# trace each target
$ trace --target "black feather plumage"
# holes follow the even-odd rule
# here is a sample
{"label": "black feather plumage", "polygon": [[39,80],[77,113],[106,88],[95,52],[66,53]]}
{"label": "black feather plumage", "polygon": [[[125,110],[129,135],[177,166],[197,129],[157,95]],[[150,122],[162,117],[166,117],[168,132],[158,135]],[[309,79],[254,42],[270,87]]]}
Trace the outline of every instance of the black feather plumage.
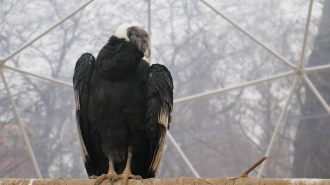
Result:
{"label": "black feather plumage", "polygon": [[171,114],[173,106],[173,83],[171,74],[165,66],[159,64],[155,64],[150,67],[146,76],[146,96],[146,119],[148,136],[150,141],[150,153],[153,154],[149,161],[150,165],[148,171],[148,175],[153,176],[151,175],[157,174],[160,162],[165,139],[166,131],[169,129],[171,121]]}
{"label": "black feather plumage", "polygon": [[167,68],[163,65],[157,64],[151,66],[143,59],[143,52],[131,42],[112,36],[107,43],[100,51],[96,60],[90,53],[83,54],[77,62],[73,80],[73,84],[76,97],[76,112],[78,132],[81,139],[81,146],[85,161],[86,170],[89,176],[107,174],[109,166],[109,161],[113,161],[115,170],[117,174],[121,174],[125,168],[128,150],[132,151],[132,159],[131,168],[132,174],[139,175],[143,178],[148,178],[155,177],[160,163],[166,132],[171,121],[171,114],[173,107],[173,83],[171,75]]}

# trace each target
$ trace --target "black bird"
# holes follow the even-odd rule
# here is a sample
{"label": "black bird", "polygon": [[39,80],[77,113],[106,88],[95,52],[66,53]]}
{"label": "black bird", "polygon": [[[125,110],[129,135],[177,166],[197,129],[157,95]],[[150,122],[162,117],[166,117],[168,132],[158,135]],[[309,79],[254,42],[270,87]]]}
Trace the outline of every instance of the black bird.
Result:
{"label": "black bird", "polygon": [[100,51],[96,59],[89,53],[83,54],[76,63],[73,79],[73,83],[76,105],[76,118],[81,147],[86,170],[89,176],[97,179],[95,184],[99,184],[105,179],[109,179],[111,183],[119,179],[123,179],[124,184],[128,184],[128,179],[154,178],[157,174],[162,154],[166,134],[171,122],[171,114],[173,107],[173,83],[171,74],[165,66],[158,64],[150,65],[143,57],[150,57],[148,33],[140,27],[124,24],[119,26],[114,34]]}

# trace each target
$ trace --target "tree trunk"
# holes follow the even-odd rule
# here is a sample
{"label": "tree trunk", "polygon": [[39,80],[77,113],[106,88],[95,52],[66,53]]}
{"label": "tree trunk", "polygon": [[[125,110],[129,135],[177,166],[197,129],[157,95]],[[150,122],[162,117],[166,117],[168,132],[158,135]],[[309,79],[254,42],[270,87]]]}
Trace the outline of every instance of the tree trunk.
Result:
{"label": "tree trunk", "polygon": [[[299,124],[296,134],[294,145],[295,149],[294,154],[294,158],[292,172],[294,178],[330,178],[330,117],[308,86],[305,84],[306,93],[305,94],[305,102],[302,107],[302,117],[314,117],[312,118],[302,119]],[[318,33],[314,43],[314,47],[308,59],[307,67],[309,67],[329,64],[330,62],[330,0],[325,0],[324,3],[323,12],[319,27]],[[330,103],[330,74],[329,70],[324,70],[320,72],[314,72],[307,75],[321,95],[328,104]]]}

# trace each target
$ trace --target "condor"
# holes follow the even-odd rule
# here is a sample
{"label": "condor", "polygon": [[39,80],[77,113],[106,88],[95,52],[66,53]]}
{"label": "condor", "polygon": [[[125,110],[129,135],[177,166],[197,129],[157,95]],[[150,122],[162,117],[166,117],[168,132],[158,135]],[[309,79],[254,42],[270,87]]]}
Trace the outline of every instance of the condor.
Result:
{"label": "condor", "polygon": [[156,177],[160,162],[166,134],[171,122],[171,114],[173,107],[173,81],[170,72],[165,66],[158,64],[150,65],[143,57],[147,58],[151,55],[147,32],[140,27],[123,24],[118,27],[114,34],[100,51],[96,59],[89,53],[83,54],[78,60],[76,64],[73,79],[73,83],[76,105],[76,118],[81,147],[86,170],[89,176],[97,179],[95,184],[99,184],[105,179],[109,179],[111,183],[123,178],[123,184],[127,184],[129,179],[151,178]]}

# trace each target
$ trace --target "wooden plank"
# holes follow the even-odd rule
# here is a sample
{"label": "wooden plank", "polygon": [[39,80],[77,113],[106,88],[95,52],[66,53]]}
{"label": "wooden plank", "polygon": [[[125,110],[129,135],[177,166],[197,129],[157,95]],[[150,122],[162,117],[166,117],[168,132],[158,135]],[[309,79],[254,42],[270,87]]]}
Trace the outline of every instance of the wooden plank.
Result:
{"label": "wooden plank", "polygon": [[[289,185],[326,185],[330,184],[330,179],[290,179],[268,178],[254,178],[246,177],[224,178],[200,178],[182,177],[177,178],[165,179],[153,179],[133,180],[129,180],[129,185],[220,185],[224,184],[229,185]],[[96,179],[75,179],[69,178],[47,179],[31,179],[9,178],[0,178],[0,184],[3,185],[93,185]],[[110,184],[106,179],[100,184],[104,185],[108,185]],[[122,181],[120,180],[116,182],[115,181],[114,185],[120,185]]]}

